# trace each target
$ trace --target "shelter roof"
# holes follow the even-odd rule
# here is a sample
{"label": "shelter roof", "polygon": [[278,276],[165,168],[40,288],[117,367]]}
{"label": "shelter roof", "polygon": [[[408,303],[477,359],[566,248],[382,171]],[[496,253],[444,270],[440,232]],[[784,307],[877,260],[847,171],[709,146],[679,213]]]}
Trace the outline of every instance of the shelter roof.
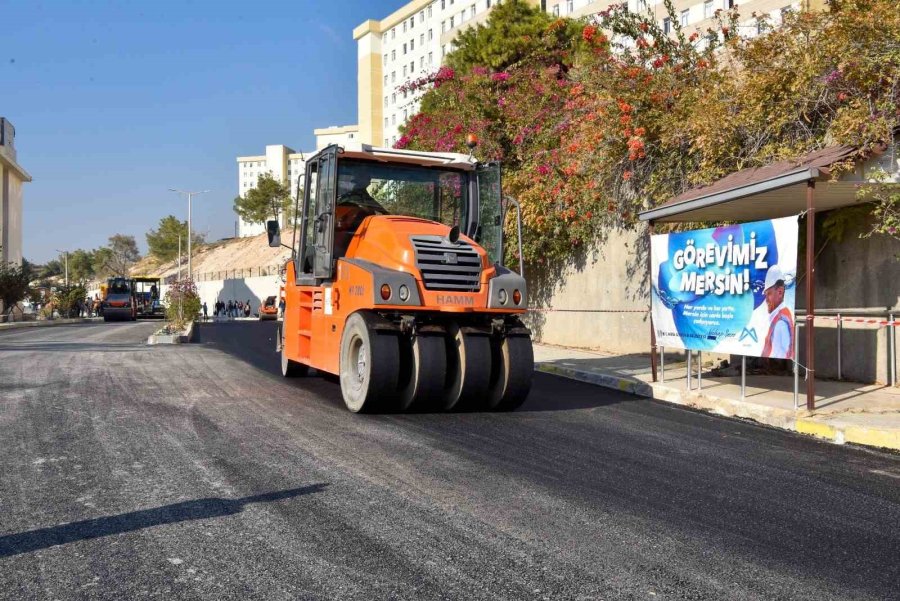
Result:
{"label": "shelter roof", "polygon": [[[781,217],[800,213],[806,209],[806,189],[809,181],[816,182],[815,201],[817,209],[826,210],[858,203],[856,193],[859,186],[874,183],[871,172],[877,167],[886,172],[892,181],[900,182],[900,170],[897,159],[897,144],[893,143],[878,154],[864,159],[858,156],[857,149],[850,146],[831,146],[808,153],[794,160],[777,161],[761,167],[750,168],[735,172],[708,185],[688,190],[657,207],[640,213],[639,218],[656,222],[727,221],[745,221]],[[854,169],[835,178],[831,177],[833,167],[848,160],[856,161]]]}

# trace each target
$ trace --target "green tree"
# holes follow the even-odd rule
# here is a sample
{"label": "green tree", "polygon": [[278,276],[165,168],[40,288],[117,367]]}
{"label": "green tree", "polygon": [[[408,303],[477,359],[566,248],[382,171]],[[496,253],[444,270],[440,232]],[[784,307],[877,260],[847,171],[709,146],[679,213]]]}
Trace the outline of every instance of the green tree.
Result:
{"label": "green tree", "polygon": [[100,247],[92,251],[92,264],[94,267],[94,277],[103,279],[116,274],[110,266],[112,259],[112,252],[110,248],[106,247]]}
{"label": "green tree", "polygon": [[87,297],[87,289],[82,284],[71,284],[68,286],[61,286],[57,288],[53,298],[55,305],[60,317],[77,317],[77,313],[78,303]]}
{"label": "green tree", "polygon": [[68,261],[70,281],[85,282],[91,279],[95,273],[93,261],[93,253],[82,249],[77,249],[69,254]]}
{"label": "green tree", "polygon": [[109,242],[106,248],[108,249],[108,258],[104,266],[105,270],[112,275],[127,275],[130,268],[133,263],[140,259],[140,254],[134,236],[130,236],[121,234],[115,234],[109,238]]}
{"label": "green tree", "polygon": [[[550,48],[557,42],[572,38],[572,32],[568,32],[567,28],[572,21],[562,21],[566,26],[559,28],[550,28],[555,19],[539,8],[531,6],[522,0],[508,0],[492,10],[486,24],[468,28],[459,34],[454,43],[457,48],[447,56],[447,65],[456,71],[467,72],[473,67],[484,67],[497,71],[502,71],[528,57],[538,55],[547,56]],[[547,31],[552,30],[555,40],[551,41],[547,39]]]}
{"label": "green tree", "polygon": [[[150,254],[162,261],[168,261],[177,257],[180,239],[183,251],[187,252],[187,235],[188,229],[187,222],[178,220],[175,216],[170,215],[161,219],[156,230],[151,229],[146,235]],[[204,237],[195,232],[192,239],[193,245],[195,246],[204,242]]]}
{"label": "green tree", "polygon": [[55,276],[64,274],[64,266],[62,262],[56,259],[51,259],[45,264],[36,268],[38,279],[46,279]]}
{"label": "green tree", "polygon": [[0,304],[2,307],[4,315],[8,314],[16,304],[25,298],[29,291],[30,271],[26,264],[21,265],[14,263],[8,263],[6,264],[0,264]]}
{"label": "green tree", "polygon": [[264,223],[268,219],[275,219],[285,215],[290,216],[293,203],[288,186],[284,185],[273,178],[271,174],[267,173],[259,175],[256,187],[249,190],[243,197],[239,196],[234,199],[234,209],[245,222],[252,223]]}

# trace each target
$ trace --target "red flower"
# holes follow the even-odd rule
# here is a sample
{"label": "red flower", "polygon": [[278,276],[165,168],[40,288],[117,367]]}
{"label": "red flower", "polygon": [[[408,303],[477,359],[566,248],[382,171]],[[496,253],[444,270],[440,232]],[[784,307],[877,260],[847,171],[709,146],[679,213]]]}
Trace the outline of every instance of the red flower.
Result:
{"label": "red flower", "polygon": [[631,171],[627,170],[625,171],[624,171],[622,176],[623,180],[627,181],[631,179],[633,174]]}
{"label": "red flower", "polygon": [[593,25],[588,25],[583,28],[582,36],[585,41],[592,44],[598,31],[597,27]]}

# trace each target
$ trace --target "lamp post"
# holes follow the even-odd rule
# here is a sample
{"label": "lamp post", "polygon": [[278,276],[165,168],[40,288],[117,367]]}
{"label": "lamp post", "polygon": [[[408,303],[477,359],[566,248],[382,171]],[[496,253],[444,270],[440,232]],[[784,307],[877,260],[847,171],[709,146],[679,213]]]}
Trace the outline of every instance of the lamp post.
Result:
{"label": "lamp post", "polygon": [[64,255],[65,259],[64,258],[65,264],[65,284],[67,288],[69,284],[68,271],[68,251],[64,251],[56,249],[59,253]]}
{"label": "lamp post", "polygon": [[188,234],[187,238],[188,270],[188,277],[192,279],[192,230],[191,226],[192,200],[192,196],[208,192],[211,190],[193,191],[188,191],[170,188],[169,190],[173,192],[186,195],[188,200]]}

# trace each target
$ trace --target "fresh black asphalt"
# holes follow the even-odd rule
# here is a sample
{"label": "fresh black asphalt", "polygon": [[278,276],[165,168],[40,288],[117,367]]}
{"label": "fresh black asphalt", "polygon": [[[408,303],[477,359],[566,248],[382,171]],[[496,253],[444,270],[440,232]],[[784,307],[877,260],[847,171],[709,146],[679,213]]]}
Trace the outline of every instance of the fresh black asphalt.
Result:
{"label": "fresh black asphalt", "polygon": [[538,373],[531,396],[519,412],[360,416],[345,411],[334,378],[281,379],[274,347],[275,323],[235,322],[202,326],[197,344],[150,348],[142,343],[157,324],[92,324],[0,332],[0,599],[900,599],[900,456],[831,445],[792,434],[702,414]]}

